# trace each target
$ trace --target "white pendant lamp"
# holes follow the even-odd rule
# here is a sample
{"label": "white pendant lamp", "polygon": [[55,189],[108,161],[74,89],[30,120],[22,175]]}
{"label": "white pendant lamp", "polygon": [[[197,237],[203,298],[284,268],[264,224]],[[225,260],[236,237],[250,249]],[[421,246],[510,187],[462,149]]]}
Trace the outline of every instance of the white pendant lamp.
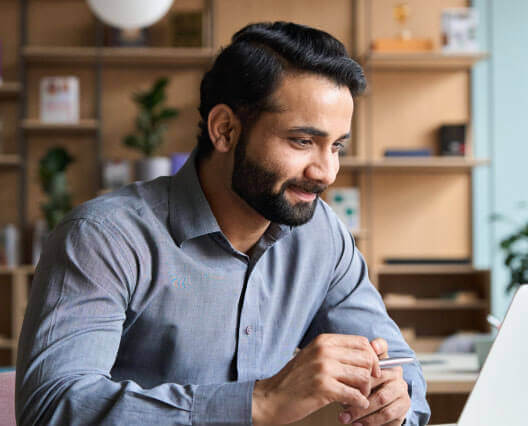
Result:
{"label": "white pendant lamp", "polygon": [[169,10],[173,0],[86,0],[89,6],[97,17],[106,24],[122,29],[136,29],[150,26],[163,17]]}

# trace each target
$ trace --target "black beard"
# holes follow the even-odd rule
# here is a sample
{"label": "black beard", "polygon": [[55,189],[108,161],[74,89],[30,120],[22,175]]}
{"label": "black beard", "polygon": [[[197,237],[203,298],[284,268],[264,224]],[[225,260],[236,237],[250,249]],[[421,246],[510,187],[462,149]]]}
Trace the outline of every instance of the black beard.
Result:
{"label": "black beard", "polygon": [[[248,159],[246,155],[247,139],[242,135],[235,149],[234,167],[232,177],[232,187],[236,194],[261,215],[271,222],[293,226],[297,226],[307,223],[313,216],[316,207],[319,194],[326,189],[326,185],[320,185],[305,181],[299,181],[295,179],[287,180],[281,187],[278,193],[274,193],[273,189],[279,178],[278,174],[264,168],[259,164]],[[317,194],[315,200],[311,202],[299,202],[294,205],[290,204],[284,195],[284,193],[288,187],[295,187],[305,192]]]}

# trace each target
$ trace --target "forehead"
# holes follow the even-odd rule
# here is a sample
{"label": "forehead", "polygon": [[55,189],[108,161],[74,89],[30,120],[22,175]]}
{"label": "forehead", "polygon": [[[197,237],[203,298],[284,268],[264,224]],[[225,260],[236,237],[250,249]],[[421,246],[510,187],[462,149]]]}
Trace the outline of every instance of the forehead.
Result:
{"label": "forehead", "polygon": [[350,126],[353,110],[353,99],[348,87],[339,85],[325,77],[312,74],[286,74],[281,80],[278,87],[272,96],[272,102],[279,112],[269,114],[269,118],[285,125],[301,126],[306,125],[321,127],[321,129],[329,132],[347,132]]}

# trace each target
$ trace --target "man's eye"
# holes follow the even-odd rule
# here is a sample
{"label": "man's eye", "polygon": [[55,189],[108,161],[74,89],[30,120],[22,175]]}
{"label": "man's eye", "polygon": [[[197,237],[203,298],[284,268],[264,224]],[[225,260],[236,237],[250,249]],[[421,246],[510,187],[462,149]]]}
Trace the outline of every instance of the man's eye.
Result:
{"label": "man's eye", "polygon": [[311,139],[299,138],[291,138],[289,139],[299,145],[304,146],[310,145],[312,143]]}
{"label": "man's eye", "polygon": [[342,143],[340,142],[336,142],[332,145],[334,146],[334,151],[338,151],[338,152],[342,151],[345,147],[346,146]]}

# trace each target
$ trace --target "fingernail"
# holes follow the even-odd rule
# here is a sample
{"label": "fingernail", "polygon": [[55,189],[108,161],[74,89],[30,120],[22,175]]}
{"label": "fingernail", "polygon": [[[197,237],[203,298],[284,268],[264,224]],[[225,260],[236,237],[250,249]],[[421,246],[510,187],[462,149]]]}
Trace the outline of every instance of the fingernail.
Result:
{"label": "fingernail", "polygon": [[348,424],[352,419],[352,418],[349,413],[345,412],[344,412],[340,414],[340,421],[343,423]]}
{"label": "fingernail", "polygon": [[357,423],[353,423],[352,426],[364,426],[360,423],[356,422]]}
{"label": "fingernail", "polygon": [[377,352],[375,353],[379,353],[381,350],[381,349],[378,342],[373,342],[372,345],[374,349]]}

